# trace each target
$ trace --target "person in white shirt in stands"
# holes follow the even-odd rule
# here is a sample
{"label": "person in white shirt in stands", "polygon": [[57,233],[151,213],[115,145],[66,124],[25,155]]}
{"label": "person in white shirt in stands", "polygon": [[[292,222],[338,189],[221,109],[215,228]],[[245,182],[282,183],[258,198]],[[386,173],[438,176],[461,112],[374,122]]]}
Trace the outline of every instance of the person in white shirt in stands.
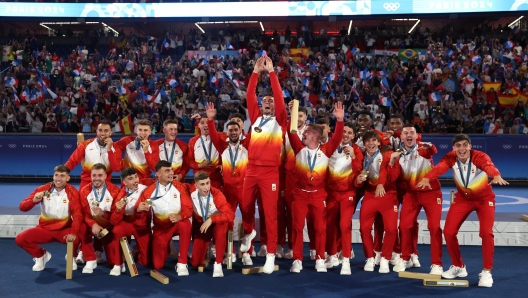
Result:
{"label": "person in white shirt in stands", "polygon": [[36,116],[34,121],[32,122],[31,127],[32,125],[31,133],[42,133],[43,124],[40,120],[40,117],[38,116]]}
{"label": "person in white shirt in stands", "polygon": [[371,104],[367,105],[367,107],[370,107],[370,111],[372,114],[376,114],[378,112],[379,108],[379,106],[377,105],[375,100],[373,100],[372,99]]}
{"label": "person in white shirt in stands", "polygon": [[426,100],[426,98],[425,96],[421,96],[420,100],[414,105],[414,113],[418,113],[418,112],[420,109],[420,105],[424,105],[425,108],[428,104]]}
{"label": "person in white shirt in stands", "polygon": [[380,118],[383,124],[384,122],[385,124],[385,119],[386,119],[385,115],[382,111],[378,109],[378,110],[377,114],[376,112],[374,117],[376,120],[379,116]]}
{"label": "person in white shirt in stands", "polygon": [[382,131],[383,130],[383,126],[384,122],[381,118],[380,116],[376,116],[376,118],[374,122],[374,128],[379,131]]}
{"label": "person in white shirt in stands", "polygon": [[369,52],[373,47],[376,40],[370,36],[367,35],[366,39],[367,45],[367,52]]}
{"label": "person in white shirt in stands", "polygon": [[423,121],[427,118],[429,117],[429,113],[427,108],[427,105],[420,104],[419,111],[417,112],[419,116],[419,118]]}

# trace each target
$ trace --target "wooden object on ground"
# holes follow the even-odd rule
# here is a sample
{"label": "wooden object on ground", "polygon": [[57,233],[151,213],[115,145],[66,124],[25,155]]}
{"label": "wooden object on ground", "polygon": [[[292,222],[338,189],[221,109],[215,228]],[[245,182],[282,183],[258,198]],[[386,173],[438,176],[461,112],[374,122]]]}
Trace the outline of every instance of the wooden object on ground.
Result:
{"label": "wooden object on ground", "polygon": [[[263,266],[259,267],[255,267],[243,268],[242,270],[242,274],[246,275],[248,274],[252,274],[263,273]],[[279,270],[279,266],[277,265],[274,266],[274,271],[278,271]]]}
{"label": "wooden object on ground", "polygon": [[163,284],[169,284],[169,278],[166,276],[162,274],[157,270],[151,270],[149,275],[158,281]]}

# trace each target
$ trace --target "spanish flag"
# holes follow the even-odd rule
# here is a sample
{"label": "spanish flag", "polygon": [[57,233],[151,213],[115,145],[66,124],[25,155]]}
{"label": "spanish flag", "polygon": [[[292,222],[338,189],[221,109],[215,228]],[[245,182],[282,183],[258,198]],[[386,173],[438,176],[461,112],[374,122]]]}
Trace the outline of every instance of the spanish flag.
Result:
{"label": "spanish flag", "polygon": [[526,93],[522,93],[522,91],[514,87],[513,89],[514,93],[516,93],[519,97],[519,101],[528,102],[528,94]]}
{"label": "spanish flag", "polygon": [[483,85],[483,90],[486,92],[493,88],[496,93],[499,89],[500,91],[501,82],[485,82],[481,85]]}
{"label": "spanish flag", "polygon": [[130,115],[129,115],[126,117],[122,118],[119,122],[119,124],[121,131],[123,134],[124,135],[132,134],[133,132],[133,127],[132,120]]}
{"label": "spanish flag", "polygon": [[499,104],[500,102],[501,107],[514,106],[516,105],[519,98],[519,95],[517,94],[512,95],[502,94],[498,94]]}

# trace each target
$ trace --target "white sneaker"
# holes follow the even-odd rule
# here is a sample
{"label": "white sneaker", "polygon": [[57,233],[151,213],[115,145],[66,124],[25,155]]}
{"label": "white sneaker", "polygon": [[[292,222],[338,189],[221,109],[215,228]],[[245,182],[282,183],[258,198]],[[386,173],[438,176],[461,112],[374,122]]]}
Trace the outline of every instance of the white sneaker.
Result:
{"label": "white sneaker", "polygon": [[267,247],[266,245],[262,245],[258,253],[257,254],[258,257],[266,257],[267,253]]}
{"label": "white sneaker", "polygon": [[188,276],[189,274],[187,264],[177,263],[175,268],[178,276]]}
{"label": "white sneaker", "polygon": [[459,277],[465,277],[468,275],[467,272],[466,267],[459,267],[452,265],[451,265],[449,269],[450,270],[444,271],[441,275],[442,277],[447,279],[451,279]]}
{"label": "white sneaker", "polygon": [[274,260],[275,262],[275,254],[267,254],[266,257],[266,261],[263,267],[263,273],[269,274],[273,273],[275,265]]}
{"label": "white sneaker", "polygon": [[310,250],[310,258],[311,260],[315,260],[316,258],[316,250]]}
{"label": "white sneaker", "polygon": [[249,253],[245,252],[247,253],[243,253],[242,260],[243,265],[251,265],[249,266],[253,265],[253,263]]}
{"label": "white sneaker", "polygon": [[380,264],[379,273],[388,273],[390,272],[389,265],[389,260],[388,260],[383,257],[382,257],[380,261]]}
{"label": "white sneaker", "polygon": [[430,267],[431,269],[429,274],[436,275],[437,275],[441,276],[443,272],[443,270],[442,266],[434,264]]}
{"label": "white sneaker", "polygon": [[213,277],[223,277],[224,275],[223,276],[222,264],[216,263],[215,261],[214,266],[213,273]]}
{"label": "white sneaker", "polygon": [[381,256],[381,252],[379,252],[373,251],[375,252],[375,256],[374,263],[376,266],[380,264]]}
{"label": "white sneaker", "polygon": [[97,251],[95,252],[96,258],[96,260],[98,264],[101,264],[106,262],[102,255],[103,253],[99,251]]}
{"label": "white sneaker", "polygon": [[351,275],[350,260],[345,258],[342,263],[341,268],[340,275]]}
{"label": "white sneaker", "polygon": [[[342,252],[341,250],[338,254],[339,263],[341,264],[343,261],[344,257],[342,253]],[[355,256],[353,249],[351,251],[350,258],[348,259],[353,259]]]}
{"label": "white sneaker", "polygon": [[97,261],[95,260],[91,261],[86,261],[86,264],[82,271],[82,273],[89,274],[93,273],[93,271],[96,267],[97,269]]}
{"label": "white sneaker", "polygon": [[374,271],[375,261],[373,257],[372,258],[368,258],[366,261],[366,263],[364,267],[364,271],[370,271],[370,272]]}
{"label": "white sneaker", "polygon": [[293,250],[291,249],[289,250],[284,254],[284,258],[287,259],[292,259],[293,257]]}
{"label": "white sneaker", "polygon": [[493,281],[492,274],[488,271],[483,270],[480,274],[479,272],[479,281],[478,286],[481,287],[492,287]]}
{"label": "white sneaker", "polygon": [[413,267],[417,268],[421,267],[421,265],[419,261],[418,255],[414,254],[411,254],[411,259],[413,263]]}
{"label": "white sneaker", "polygon": [[299,272],[303,269],[302,265],[302,261],[298,260],[294,260],[294,261],[290,269],[290,272],[295,273],[301,273]]}
{"label": "white sneaker", "polygon": [[46,251],[42,257],[38,258],[33,258],[34,262],[35,260],[35,264],[32,268],[33,271],[41,271],[45,269],[45,265],[51,258],[52,257],[50,253]]}
{"label": "white sneaker", "polygon": [[256,253],[255,248],[256,247],[252,246],[252,251],[250,256],[252,257],[256,257],[257,256]]}
{"label": "white sneaker", "polygon": [[[237,254],[233,253],[231,255],[231,262],[234,263],[236,262],[236,255]],[[227,265],[228,263],[228,257],[227,255],[224,257],[223,264]]]}
{"label": "white sneaker", "polygon": [[317,272],[327,272],[327,268],[324,259],[317,259],[315,263],[315,268]]}
{"label": "white sneaker", "polygon": [[280,259],[284,258],[284,249],[281,245],[277,245],[275,256]]}
{"label": "white sneaker", "polygon": [[393,271],[396,272],[401,272],[406,270],[407,269],[412,267],[413,265],[412,261],[411,260],[407,261],[401,258],[399,258],[396,264],[395,266],[394,264]]}
{"label": "white sneaker", "polygon": [[326,268],[332,268],[339,265],[339,260],[337,254],[335,255],[331,255],[326,259],[325,264]]}
{"label": "white sneaker", "polygon": [[392,255],[390,262],[390,264],[394,266],[395,265],[396,265],[399,259],[401,254],[400,254],[393,252]]}
{"label": "white sneaker", "polygon": [[120,276],[123,271],[124,267],[124,264],[120,265],[114,265],[112,269],[109,274],[112,276]]}
{"label": "white sneaker", "polygon": [[78,255],[75,260],[76,263],[78,264],[82,264],[86,262],[86,260],[84,259],[82,251],[79,251]]}
{"label": "white sneaker", "polygon": [[[76,258],[73,258],[72,269],[73,270],[77,270],[78,268],[76,261]],[[65,256],[65,261],[67,261],[67,253]]]}
{"label": "white sneaker", "polygon": [[249,249],[251,245],[251,241],[255,238],[256,234],[256,232],[255,230],[251,230],[253,231],[249,234],[244,236],[241,241],[240,251],[245,252],[247,252]]}

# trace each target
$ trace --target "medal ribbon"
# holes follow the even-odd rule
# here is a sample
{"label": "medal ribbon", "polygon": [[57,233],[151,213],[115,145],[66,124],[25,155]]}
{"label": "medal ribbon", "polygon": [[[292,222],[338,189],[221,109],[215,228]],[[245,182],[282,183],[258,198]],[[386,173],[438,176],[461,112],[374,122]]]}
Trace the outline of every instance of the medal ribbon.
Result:
{"label": "medal ribbon", "polygon": [[270,121],[272,117],[271,116],[264,120],[264,116],[263,115],[258,126],[260,128],[262,128],[266,123]]}
{"label": "medal ribbon", "polygon": [[[341,154],[343,150],[343,148],[340,144],[338,148],[338,153]],[[351,142],[350,141],[349,146],[352,146]]]}
{"label": "medal ribbon", "polygon": [[170,189],[172,185],[172,183],[169,183],[169,188],[165,194],[160,196],[158,196],[159,185],[159,181],[157,182],[156,183],[156,188],[155,193],[153,197],[149,198],[149,200],[154,201],[164,196]]}
{"label": "medal ribbon", "polygon": [[462,182],[466,190],[469,184],[469,183],[471,171],[471,163],[472,155],[470,152],[470,157],[469,159],[466,179],[464,179],[462,168],[462,164],[457,158],[457,163],[459,171],[460,176],[462,180]]}
{"label": "medal ribbon", "polygon": [[202,215],[202,218],[204,222],[206,221],[208,216],[209,210],[209,206],[210,202],[211,192],[209,191],[207,198],[206,208],[204,208],[203,204],[201,195],[200,197],[199,191],[197,192],[199,203],[200,201],[200,207]]}
{"label": "medal ribbon", "polygon": [[315,152],[313,162],[312,161],[311,156],[309,150],[308,153],[308,157],[307,155],[308,163],[308,164],[310,172],[311,177],[312,177],[312,173],[314,169],[316,163],[317,157],[317,152],[319,151],[320,147],[318,147]]}
{"label": "medal ribbon", "polygon": [[162,144],[164,144],[165,154],[166,160],[170,162],[172,164],[173,157],[174,157],[176,142],[174,141],[173,143],[172,152],[170,156],[170,160],[167,153],[167,150],[165,142]]}
{"label": "medal ribbon", "polygon": [[126,198],[130,197],[130,196],[136,192],[138,190],[135,190],[131,192],[130,192],[128,187],[126,187],[126,191],[127,193],[125,197]]}
{"label": "medal ribbon", "polygon": [[[409,155],[417,146],[416,142],[410,149],[403,154],[405,156]],[[402,144],[401,143],[400,148],[404,149],[404,145]]]}
{"label": "medal ribbon", "polygon": [[239,145],[238,143],[235,149],[235,154],[233,159],[233,155],[230,144],[228,148],[229,150],[230,160],[233,172],[234,171],[235,171],[236,162],[238,155],[240,143]]}
{"label": "medal ribbon", "polygon": [[208,152],[205,146],[205,143],[202,137],[200,137],[201,142],[205,156],[206,156],[206,159],[209,163],[211,160],[212,145],[212,141],[211,140],[209,146],[209,150]]}
{"label": "medal ribbon", "polygon": [[365,154],[363,165],[363,169],[367,171],[373,162],[376,156],[379,152],[379,148],[372,156],[370,159],[370,160],[367,161],[368,156],[369,155]]}
{"label": "medal ribbon", "polygon": [[141,144],[139,140],[138,141],[138,137],[136,137],[135,142],[135,146],[136,150],[139,150],[141,146]]}
{"label": "medal ribbon", "polygon": [[97,194],[97,192],[95,186],[93,186],[93,191],[95,200],[99,203],[101,203],[104,198],[106,190],[106,183],[105,183],[102,190],[100,200]]}

